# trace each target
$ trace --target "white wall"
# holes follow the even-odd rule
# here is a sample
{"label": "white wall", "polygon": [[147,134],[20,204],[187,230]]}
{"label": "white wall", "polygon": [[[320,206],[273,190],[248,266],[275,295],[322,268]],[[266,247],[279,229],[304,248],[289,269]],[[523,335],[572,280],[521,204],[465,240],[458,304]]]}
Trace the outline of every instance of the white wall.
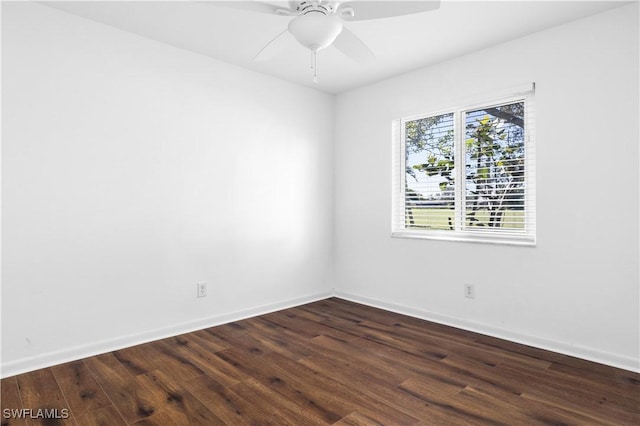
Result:
{"label": "white wall", "polygon": [[[638,370],[640,328],[638,249],[639,68],[638,3],[497,46],[338,96],[336,101],[335,180],[335,286],[343,297],[627,368]],[[427,240],[391,239],[391,123],[394,118],[453,106],[467,97],[536,81],[537,133],[537,190],[538,246],[534,248]],[[463,282],[476,284],[476,299],[463,298]]]}
{"label": "white wall", "polygon": [[[329,294],[331,265],[333,97],[228,65],[36,4],[2,2],[2,372],[5,376],[74,358],[323,297]],[[209,296],[200,300],[195,298],[197,281],[207,281]]]}

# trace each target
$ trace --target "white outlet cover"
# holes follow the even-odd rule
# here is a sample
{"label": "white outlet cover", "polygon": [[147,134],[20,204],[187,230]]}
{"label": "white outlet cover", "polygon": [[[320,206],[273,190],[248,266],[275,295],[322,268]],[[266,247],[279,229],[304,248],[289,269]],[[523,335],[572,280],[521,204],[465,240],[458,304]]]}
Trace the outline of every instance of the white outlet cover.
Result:
{"label": "white outlet cover", "polygon": [[203,282],[199,283],[197,283],[197,296],[198,298],[205,297],[207,294],[207,284]]}
{"label": "white outlet cover", "polygon": [[475,298],[475,289],[473,284],[465,284],[464,287],[464,293],[465,297],[470,298]]}

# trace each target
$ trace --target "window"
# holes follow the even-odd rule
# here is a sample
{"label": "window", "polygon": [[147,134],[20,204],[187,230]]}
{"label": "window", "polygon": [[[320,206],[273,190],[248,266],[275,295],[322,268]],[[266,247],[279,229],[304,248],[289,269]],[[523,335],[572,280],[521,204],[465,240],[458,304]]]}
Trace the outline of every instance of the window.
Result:
{"label": "window", "polygon": [[455,108],[437,113],[408,117],[396,121],[394,152],[393,212],[392,235],[398,237],[430,238],[530,245],[535,244],[535,212],[533,130],[533,91],[528,91],[519,95],[460,108]]}

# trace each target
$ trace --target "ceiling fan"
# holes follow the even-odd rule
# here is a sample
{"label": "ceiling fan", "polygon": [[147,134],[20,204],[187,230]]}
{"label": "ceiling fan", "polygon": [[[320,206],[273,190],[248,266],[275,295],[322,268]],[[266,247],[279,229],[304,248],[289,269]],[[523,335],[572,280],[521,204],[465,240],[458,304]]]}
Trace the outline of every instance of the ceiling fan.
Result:
{"label": "ceiling fan", "polygon": [[217,1],[213,4],[239,9],[278,15],[286,17],[294,17],[289,21],[288,28],[280,33],[262,48],[254,58],[256,60],[263,58],[274,45],[289,34],[293,35],[297,41],[311,52],[311,69],[313,74],[314,82],[317,82],[316,56],[317,52],[332,45],[347,56],[358,62],[363,62],[374,58],[373,52],[352,32],[344,26],[343,22],[384,18],[420,13],[436,9],[440,7],[440,1],[429,0],[389,1],[373,0],[291,0],[278,2],[256,1]]}

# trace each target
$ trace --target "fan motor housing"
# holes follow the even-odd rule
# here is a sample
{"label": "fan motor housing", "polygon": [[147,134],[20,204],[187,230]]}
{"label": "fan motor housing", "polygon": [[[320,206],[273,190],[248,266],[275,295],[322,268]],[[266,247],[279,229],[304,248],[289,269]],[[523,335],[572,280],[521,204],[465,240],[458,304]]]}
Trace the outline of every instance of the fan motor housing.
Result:
{"label": "fan motor housing", "polygon": [[311,0],[309,1],[303,1],[297,2],[295,9],[298,13],[303,15],[310,14],[321,13],[319,14],[327,15],[335,13],[336,9],[338,5],[338,1],[323,1]]}

